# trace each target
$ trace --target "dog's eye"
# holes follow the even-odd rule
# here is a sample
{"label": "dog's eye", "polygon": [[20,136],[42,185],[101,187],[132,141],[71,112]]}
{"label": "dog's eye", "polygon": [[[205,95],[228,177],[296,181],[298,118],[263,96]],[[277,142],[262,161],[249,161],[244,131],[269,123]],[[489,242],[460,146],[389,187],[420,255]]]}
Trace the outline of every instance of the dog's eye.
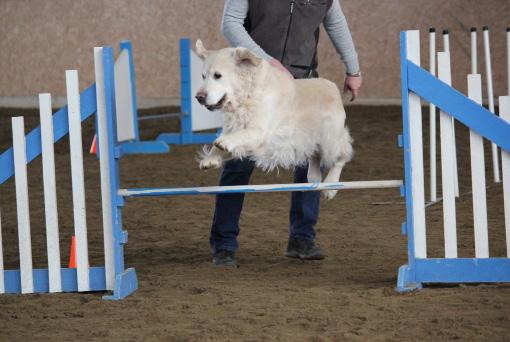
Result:
{"label": "dog's eye", "polygon": [[205,74],[202,74],[202,79],[205,80],[206,78]]}
{"label": "dog's eye", "polygon": [[221,74],[216,72],[215,74],[214,72],[214,79],[217,80],[221,78],[223,76]]}

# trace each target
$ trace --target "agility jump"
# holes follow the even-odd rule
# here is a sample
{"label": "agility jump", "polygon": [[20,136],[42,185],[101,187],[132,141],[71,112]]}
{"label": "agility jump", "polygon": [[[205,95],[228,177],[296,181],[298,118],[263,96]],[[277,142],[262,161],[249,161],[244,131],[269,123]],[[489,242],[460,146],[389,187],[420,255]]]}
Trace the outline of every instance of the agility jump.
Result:
{"label": "agility jump", "polygon": [[[474,258],[456,258],[455,193],[451,149],[443,147],[443,201],[445,216],[445,258],[427,258],[421,108],[420,97],[434,104],[441,109],[442,145],[453,141],[450,116],[469,127],[479,136],[490,140],[503,149],[503,179],[508,252],[510,257],[510,140],[510,97],[500,97],[501,119],[477,104],[480,97],[476,92],[478,77],[472,76],[470,96],[477,101],[469,99],[448,85],[449,53],[441,53],[439,59],[439,80],[419,66],[419,31],[402,32],[402,68],[404,131],[400,140],[405,155],[405,187],[400,180],[303,184],[279,184],[233,187],[162,188],[154,189],[121,189],[119,160],[131,151],[124,147],[118,136],[118,114],[116,72],[113,48],[94,48],[96,83],[79,95],[76,71],[67,71],[68,105],[50,117],[51,107],[49,95],[41,95],[41,125],[25,137],[22,118],[13,118],[13,147],[0,155],[0,184],[15,175],[18,207],[18,230],[20,245],[20,270],[4,270],[0,228],[0,293],[22,293],[112,291],[105,299],[121,300],[136,290],[138,285],[135,270],[124,266],[123,248],[129,238],[122,225],[122,209],[128,197],[210,194],[241,192],[312,191],[327,189],[358,189],[399,188],[406,198],[407,218],[402,231],[408,235],[408,263],[399,269],[398,290],[405,291],[419,288],[425,283],[500,282],[510,282],[510,258],[490,258],[483,236],[487,228],[476,226],[477,251]],[[58,224],[55,219],[56,214],[54,167],[51,163],[53,144],[70,131],[71,151],[73,158],[73,202],[75,206],[75,227],[77,239],[77,269],[61,268],[59,250],[48,250],[48,269],[33,269],[32,264],[26,164],[42,154],[44,164],[46,223],[48,247],[58,245]],[[81,159],[81,122],[96,113],[99,138],[105,262],[105,266],[91,267],[88,262],[86,227],[81,223],[85,221],[83,181],[83,165]]]}
{"label": "agility jump", "polygon": [[[510,139],[510,96],[500,96],[500,117],[482,107],[481,78],[479,74],[468,75],[469,91],[469,98],[452,88],[451,81],[450,52],[438,52],[438,79],[420,67],[420,46],[419,31],[408,31],[401,34],[401,60],[404,131],[403,143],[405,159],[405,189],[407,212],[407,219],[403,226],[403,233],[408,235],[408,264],[400,267],[398,279],[398,291],[405,291],[421,288],[423,283],[453,283],[510,282]],[[444,258],[428,258],[426,241],[427,229],[425,217],[425,202],[421,98],[440,108],[441,163],[443,206],[444,238]],[[455,204],[456,190],[456,158],[454,158],[453,118],[471,129],[471,158],[475,239],[475,252],[473,258],[458,258],[457,234]],[[483,158],[483,137],[502,149],[503,173],[507,258],[490,257],[489,250],[485,179],[485,164]]]}

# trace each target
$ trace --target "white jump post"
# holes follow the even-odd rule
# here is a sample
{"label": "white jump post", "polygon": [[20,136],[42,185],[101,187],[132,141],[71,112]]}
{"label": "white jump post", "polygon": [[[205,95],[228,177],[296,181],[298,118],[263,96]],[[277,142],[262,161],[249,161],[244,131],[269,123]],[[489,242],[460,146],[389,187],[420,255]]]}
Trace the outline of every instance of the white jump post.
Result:
{"label": "white jump post", "polygon": [[[414,227],[414,242],[415,254],[417,258],[426,258],[427,253],[426,232],[425,203],[424,178],[423,156],[422,115],[421,100],[419,96],[413,93],[408,94],[410,128],[409,126],[411,157],[411,177],[413,192],[412,191]],[[420,51],[420,32],[416,30],[414,31],[409,31],[406,36],[407,54],[407,59],[419,66],[421,64]]]}
{"label": "white jump post", "polygon": [[477,28],[473,27],[471,29],[471,74],[473,75],[478,73],[478,54],[477,47],[478,49],[477,34]]}
{"label": "white jump post", "polygon": [[[506,237],[507,257],[510,257],[510,153],[502,149],[502,160],[503,182],[504,209],[505,217]],[[505,120],[510,123],[510,96],[503,96],[499,98],[500,114],[501,118]]]}
{"label": "white jump post", "polygon": [[56,186],[54,150],[54,135],[52,111],[51,94],[40,94],[39,97],[41,130],[41,143],[43,170],[44,198],[45,206],[45,218],[46,228],[47,246],[49,281],[49,293],[62,292],[61,277],[61,269],[59,239]]}
{"label": "white jump post", "polygon": [[[484,48],[486,71],[487,92],[489,107],[489,111],[495,114],[495,109],[493,88],[492,65],[490,47],[490,42],[489,29],[486,25],[483,29],[483,34]],[[501,181],[499,165],[498,148],[496,144],[492,143],[492,150],[493,168],[494,182],[498,183]]]}
{"label": "white jump post", "polygon": [[[471,164],[473,210],[475,238],[475,256],[478,258],[489,258],[489,246],[488,229],[487,212],[486,189],[485,169],[484,146],[483,137],[472,130],[470,130],[470,142]],[[468,77],[468,97],[482,106],[482,82],[480,74],[470,74]]]}
{"label": "white jump post", "polygon": [[76,70],[66,70],[66,79],[69,121],[69,136],[71,156],[71,165],[73,197],[74,227],[76,239],[76,256],[77,268],[78,290],[81,292],[90,291],[88,252],[86,217],[85,194],[83,159],[83,151],[81,129],[81,121],[80,100],[78,74]]}
{"label": "white jump post", "polygon": [[6,293],[5,292],[5,287],[4,272],[3,253],[2,233],[2,229],[1,210],[0,212],[0,294]]}
{"label": "white jump post", "polygon": [[[455,180],[455,160],[453,154],[455,150],[453,146],[455,138],[452,127],[453,122],[448,114],[440,110],[441,158],[442,178],[443,208],[444,229],[445,249],[445,258],[457,258],[456,218],[455,199],[456,195]],[[440,52],[438,55],[438,71],[439,79],[449,85],[451,85],[451,75],[450,52]]]}
{"label": "white jump post", "polygon": [[14,163],[17,211],[18,225],[19,252],[20,260],[21,288],[22,294],[34,292],[31,240],[30,226],[29,203],[28,190],[26,148],[24,122],[24,117],[12,117]]}
{"label": "white jump post", "polygon": [[[430,201],[433,203],[437,201],[437,187],[436,144],[436,106],[431,103],[429,107],[430,147]],[[435,28],[430,28],[429,33],[429,70],[432,75],[436,76],[436,32]]]}
{"label": "white jump post", "polygon": [[[451,126],[453,138],[453,141],[451,146],[452,150],[452,154],[454,163],[454,174],[455,196],[459,198],[460,194],[459,190],[458,173],[457,150],[456,148],[455,119],[453,116],[450,118],[452,122]],[[444,52],[448,52],[450,55],[450,81],[451,79],[451,52],[449,34],[449,30],[445,29],[443,32]]]}
{"label": "white jump post", "polygon": [[508,86],[507,89],[509,97],[510,95],[510,27],[508,28],[507,29],[507,78]]}
{"label": "white jump post", "polygon": [[110,155],[108,149],[109,144],[107,135],[106,108],[104,77],[103,47],[94,47],[94,54],[95,75],[96,83],[96,92],[99,146],[100,158],[101,189],[102,205],[103,229],[105,260],[105,267],[106,289],[113,290],[115,283],[115,267],[114,240],[112,222],[112,215],[113,215],[111,203],[112,194],[111,194],[109,161]]}

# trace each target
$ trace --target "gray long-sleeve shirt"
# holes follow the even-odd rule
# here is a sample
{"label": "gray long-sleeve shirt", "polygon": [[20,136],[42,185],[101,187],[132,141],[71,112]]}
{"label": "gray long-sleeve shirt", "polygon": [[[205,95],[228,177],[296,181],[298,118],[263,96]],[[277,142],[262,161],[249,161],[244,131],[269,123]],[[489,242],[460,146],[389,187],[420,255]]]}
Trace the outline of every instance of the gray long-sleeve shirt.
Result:
{"label": "gray long-sleeve shirt", "polygon": [[[329,9],[323,22],[325,29],[341,59],[345,64],[347,72],[352,74],[356,73],[360,70],[358,58],[346,18],[341,8],[339,0],[334,0],[330,9]],[[245,47],[260,57],[266,59],[272,58],[252,39],[244,27],[244,22],[247,16],[249,7],[249,0],[226,0],[221,27],[221,31],[231,46],[236,47]]]}

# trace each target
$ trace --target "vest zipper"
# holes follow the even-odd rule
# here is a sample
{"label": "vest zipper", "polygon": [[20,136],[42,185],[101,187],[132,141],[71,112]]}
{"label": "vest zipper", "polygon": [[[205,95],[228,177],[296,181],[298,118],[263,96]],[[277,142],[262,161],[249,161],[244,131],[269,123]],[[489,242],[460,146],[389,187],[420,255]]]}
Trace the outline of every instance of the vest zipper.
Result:
{"label": "vest zipper", "polygon": [[285,56],[287,45],[291,27],[293,14],[295,2],[295,0],[291,0],[290,2],[289,15],[289,22],[287,31],[284,44],[281,58],[280,62],[283,63],[283,60]]}

